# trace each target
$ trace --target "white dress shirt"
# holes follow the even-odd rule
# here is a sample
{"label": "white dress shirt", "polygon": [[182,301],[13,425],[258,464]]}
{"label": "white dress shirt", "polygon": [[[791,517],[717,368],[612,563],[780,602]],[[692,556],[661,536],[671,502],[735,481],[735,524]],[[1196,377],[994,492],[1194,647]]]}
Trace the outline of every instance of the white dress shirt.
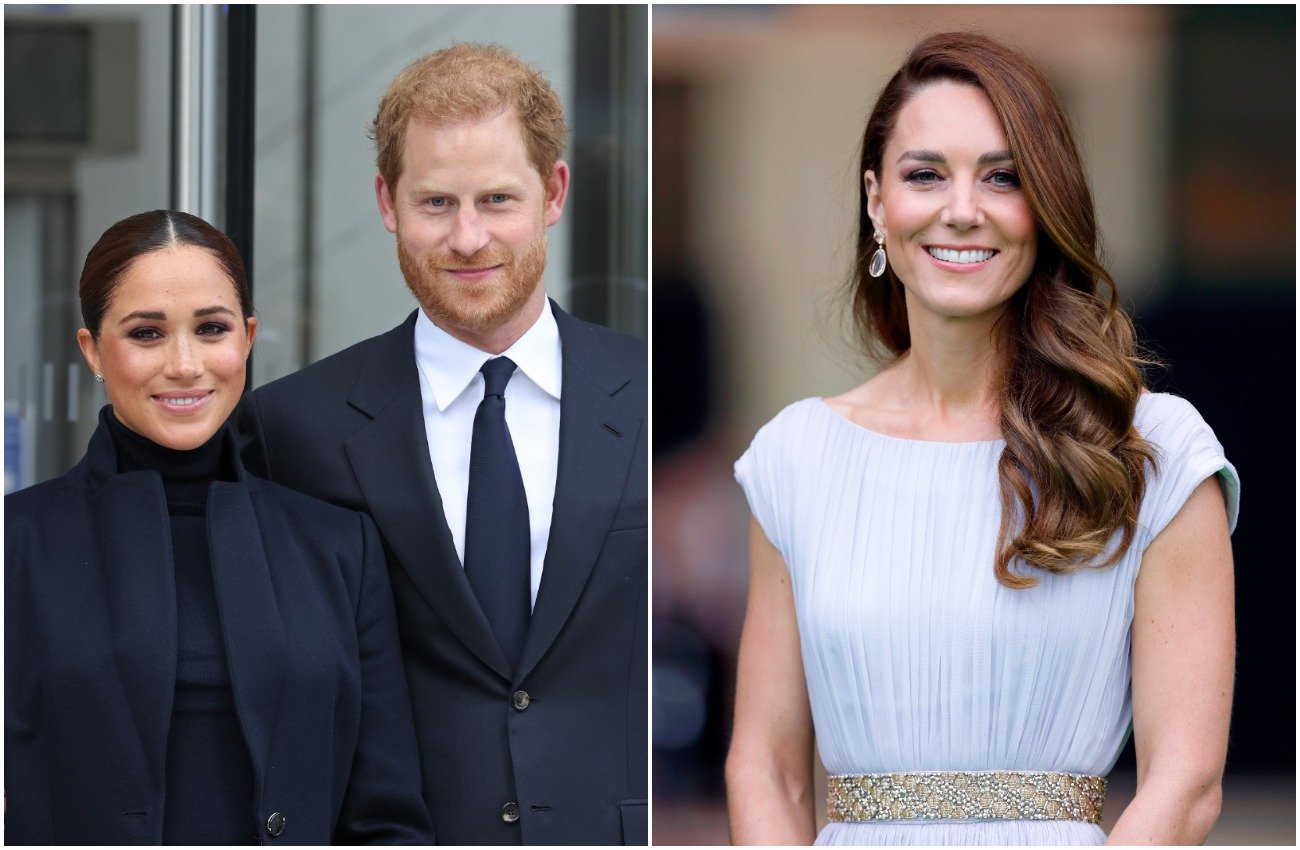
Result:
{"label": "white dress shirt", "polygon": [[[552,517],[558,461],[561,381],[561,342],[549,301],[532,327],[503,354],[518,366],[505,389],[505,417],[519,464],[529,511],[530,541],[530,599],[535,604],[540,583]],[[460,341],[435,325],[420,309],[415,323],[414,348],[421,384],[424,421],[431,462],[449,528],[462,566],[464,562],[464,550],[470,455],[474,416],[484,394],[484,379],[479,370],[492,355]]]}

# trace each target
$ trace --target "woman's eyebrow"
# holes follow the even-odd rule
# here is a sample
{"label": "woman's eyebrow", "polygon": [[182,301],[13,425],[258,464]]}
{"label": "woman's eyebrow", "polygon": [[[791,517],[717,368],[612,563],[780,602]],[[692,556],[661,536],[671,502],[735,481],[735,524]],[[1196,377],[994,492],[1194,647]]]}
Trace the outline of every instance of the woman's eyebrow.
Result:
{"label": "woman's eyebrow", "polygon": [[[924,149],[904,151],[898,161],[910,160],[940,164],[946,163],[946,158],[939,152]],[[977,160],[977,164],[984,165],[998,162],[1013,161],[1013,154],[1007,150],[998,150],[982,154]]]}
{"label": "woman's eyebrow", "polygon": [[225,313],[233,316],[235,312],[224,306],[218,305],[202,308],[195,310],[193,316],[199,318],[219,313]]}
{"label": "woman's eyebrow", "polygon": [[[164,311],[148,310],[139,310],[126,315],[118,322],[121,324],[134,319],[142,319],[154,321],[165,321],[168,317]],[[233,311],[221,304],[197,309],[193,313],[194,318],[199,318],[219,313],[234,315]]]}
{"label": "woman's eyebrow", "polygon": [[935,151],[920,149],[922,150],[914,150],[904,151],[897,161],[901,162],[907,160],[914,160],[939,164],[945,163],[946,159],[943,155]]}
{"label": "woman's eyebrow", "polygon": [[141,310],[129,313],[122,317],[118,324],[123,324],[130,320],[137,319],[143,319],[157,321],[162,321],[166,320],[166,313],[162,311],[153,311]]}

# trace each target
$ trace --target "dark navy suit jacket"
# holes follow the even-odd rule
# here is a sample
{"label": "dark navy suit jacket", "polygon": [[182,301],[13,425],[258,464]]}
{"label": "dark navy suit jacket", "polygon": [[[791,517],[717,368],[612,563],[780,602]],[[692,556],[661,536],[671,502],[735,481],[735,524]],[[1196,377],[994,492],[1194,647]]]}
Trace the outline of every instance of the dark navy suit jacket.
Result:
{"label": "dark navy suit jacket", "polygon": [[[156,844],[162,841],[165,759],[177,660],[177,613],[168,513],[161,478],[155,470],[118,474],[112,441],[102,421],[82,461],[66,475],[5,497],[5,842],[11,844]],[[237,481],[211,484],[207,517],[212,572],[237,711],[254,769],[255,797],[248,824],[267,843],[430,843],[429,816],[420,796],[413,729],[394,621],[392,597],[378,535],[370,519],[250,476],[240,466]],[[284,819],[281,834],[273,838],[266,824],[277,812]]]}
{"label": "dark navy suit jacket", "polygon": [[413,341],[415,313],[399,326],[246,395],[242,423],[252,441],[244,456],[249,468],[278,482],[373,517],[385,542],[415,714],[425,793],[439,841],[456,844],[645,844],[647,784],[647,550],[646,355],[644,342],[576,319],[553,307],[562,345],[561,422],[554,513],[540,585],[521,662],[512,670],[470,588],[447,526],[429,455]]}

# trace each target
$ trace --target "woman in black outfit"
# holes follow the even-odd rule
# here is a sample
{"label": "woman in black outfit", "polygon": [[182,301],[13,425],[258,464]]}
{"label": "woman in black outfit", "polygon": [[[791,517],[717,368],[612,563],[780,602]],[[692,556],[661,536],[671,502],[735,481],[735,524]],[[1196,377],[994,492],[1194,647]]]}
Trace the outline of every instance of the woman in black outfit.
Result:
{"label": "woman in black outfit", "polygon": [[243,263],[230,239],[196,217],[155,210],[111,226],[89,253],[81,278],[81,352],[110,397],[83,460],[64,476],[5,497],[5,842],[74,844],[432,843],[431,823],[422,800],[416,744],[382,546],[370,519],[247,475],[240,462],[229,418],[244,388],[246,362],[256,331]]}

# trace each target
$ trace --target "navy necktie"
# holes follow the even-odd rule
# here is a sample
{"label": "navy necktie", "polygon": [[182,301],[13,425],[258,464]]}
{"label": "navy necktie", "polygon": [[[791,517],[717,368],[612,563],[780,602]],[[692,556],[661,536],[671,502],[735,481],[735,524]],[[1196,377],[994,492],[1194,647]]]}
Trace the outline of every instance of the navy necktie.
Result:
{"label": "navy necktie", "polygon": [[518,664],[530,618],[530,536],[529,513],[521,473],[505,418],[505,388],[516,367],[509,358],[499,357],[487,360],[481,369],[485,379],[485,394],[474,418],[470,460],[464,552],[466,576],[511,666]]}

